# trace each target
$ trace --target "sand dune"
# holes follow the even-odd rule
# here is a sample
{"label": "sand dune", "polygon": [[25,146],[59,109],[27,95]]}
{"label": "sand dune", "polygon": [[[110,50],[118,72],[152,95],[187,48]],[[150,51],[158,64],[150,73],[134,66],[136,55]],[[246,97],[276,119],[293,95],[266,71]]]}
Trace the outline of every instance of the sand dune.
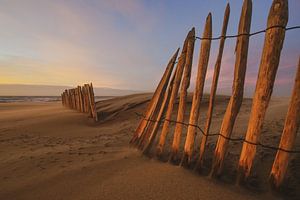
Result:
{"label": "sand dune", "polygon": [[[275,152],[259,148],[253,174],[247,187],[238,187],[234,185],[235,169],[241,147],[239,143],[230,142],[230,151],[226,159],[224,176],[217,180],[211,180],[206,176],[209,171],[213,149],[216,138],[209,138],[209,147],[205,160],[207,169],[201,174],[173,165],[143,156],[136,150],[129,147],[128,143],[139,120],[134,112],[142,113],[152,94],[142,94],[122,97],[97,103],[97,109],[103,119],[96,124],[84,114],[64,108],[58,102],[38,103],[10,103],[0,104],[0,199],[257,199],[296,198],[300,196],[297,190],[300,186],[299,157],[293,156],[289,170],[288,179],[286,186],[280,196],[270,193],[266,181]],[[272,101],[264,127],[262,142],[277,145],[287,109],[287,99],[280,98]],[[244,135],[250,110],[251,100],[245,99],[234,130],[234,136]],[[229,97],[219,96],[214,114],[211,134],[218,131]],[[200,125],[203,126],[207,104],[206,96],[201,110]],[[199,133],[195,144],[199,144]],[[295,146],[299,147],[299,137]],[[168,155],[167,151],[163,154]]]}

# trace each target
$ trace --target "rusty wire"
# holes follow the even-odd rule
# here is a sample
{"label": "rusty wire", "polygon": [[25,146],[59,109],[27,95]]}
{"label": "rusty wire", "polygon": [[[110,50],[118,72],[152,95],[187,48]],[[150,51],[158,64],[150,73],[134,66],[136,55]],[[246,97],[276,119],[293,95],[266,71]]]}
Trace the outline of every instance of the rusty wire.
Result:
{"label": "rusty wire", "polygon": [[193,124],[186,123],[168,119],[156,120],[151,119],[147,118],[142,114],[135,112],[136,115],[142,118],[147,121],[152,122],[156,122],[163,123],[164,121],[168,121],[168,122],[177,124],[181,124],[188,127],[188,126],[192,126],[196,128],[200,131],[202,135],[207,136],[205,137],[219,136],[223,137],[225,139],[230,141],[243,142],[253,145],[257,146],[261,146],[261,147],[274,150],[279,150],[288,153],[300,153],[300,150],[289,150],[278,147],[276,147],[268,145],[261,143],[260,142],[256,143],[249,141],[244,138],[240,137],[241,138],[233,138],[222,135],[221,133],[207,134],[202,130],[200,126]]}
{"label": "rusty wire", "polygon": [[287,31],[295,29],[300,29],[300,26],[296,26],[288,27],[277,25],[273,25],[275,26],[271,26],[263,30],[258,31],[251,33],[243,33],[234,35],[230,35],[222,36],[221,34],[221,36],[209,38],[201,37],[196,36],[195,39],[204,40],[218,40],[222,38],[226,39],[227,38],[235,38],[241,36],[250,36],[248,37],[255,35],[266,32],[267,30],[275,28],[281,28]]}

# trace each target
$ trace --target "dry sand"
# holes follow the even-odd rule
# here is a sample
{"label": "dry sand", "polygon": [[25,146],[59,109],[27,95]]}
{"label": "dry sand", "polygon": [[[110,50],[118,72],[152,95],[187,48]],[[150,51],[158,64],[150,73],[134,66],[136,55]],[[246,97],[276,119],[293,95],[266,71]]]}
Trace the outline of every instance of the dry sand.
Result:
{"label": "dry sand", "polygon": [[[118,98],[97,103],[97,108],[103,120],[96,124],[84,114],[63,108],[60,103],[5,103],[0,105],[0,199],[94,199],[237,199],[268,199],[283,198],[278,195],[271,194],[265,181],[268,175],[275,152],[259,148],[252,176],[248,185],[242,187],[234,186],[235,170],[241,147],[239,143],[230,143],[230,151],[226,159],[224,175],[219,180],[211,179],[206,176],[208,174],[216,138],[210,138],[205,161],[207,168],[200,174],[180,167],[143,156],[136,150],[129,147],[128,143],[139,120],[135,112],[142,113],[146,107],[146,103],[150,96],[149,93]],[[287,99],[280,98],[272,101],[267,117],[263,132],[262,142],[277,146],[281,132],[287,108]],[[286,199],[299,197],[300,176],[299,171],[299,156],[293,156],[289,169],[288,180],[282,194]],[[250,110],[251,100],[245,99],[234,132],[234,136],[244,135]],[[218,131],[229,97],[219,96],[214,114],[211,134]],[[207,104],[207,97],[201,109],[200,125],[203,126]],[[297,147],[300,145],[298,136]],[[200,139],[197,137],[197,146]],[[166,150],[165,154],[166,158],[168,154]]]}

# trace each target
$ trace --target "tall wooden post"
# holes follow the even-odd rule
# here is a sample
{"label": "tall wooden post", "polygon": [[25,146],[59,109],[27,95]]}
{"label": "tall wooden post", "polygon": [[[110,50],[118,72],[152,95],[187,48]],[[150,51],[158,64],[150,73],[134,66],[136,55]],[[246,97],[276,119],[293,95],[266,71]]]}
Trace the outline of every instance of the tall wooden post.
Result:
{"label": "tall wooden post", "polygon": [[92,117],[93,117],[96,122],[97,120],[96,114],[97,116],[95,105],[95,100],[93,86],[91,82],[89,86],[90,94],[90,105],[92,112]]}
{"label": "tall wooden post", "polygon": [[76,108],[77,112],[79,109],[79,104],[78,99],[79,101],[78,96],[78,88],[76,88],[78,87],[74,88],[75,92],[75,96]]}
{"label": "tall wooden post", "polygon": [[62,93],[61,96],[62,105],[64,106],[64,93]]}
{"label": "tall wooden post", "polygon": [[[203,93],[204,84],[206,75],[209,58],[211,45],[211,40],[209,39],[204,39],[206,40],[202,40],[201,45],[199,57],[198,67],[198,71],[197,76],[196,85],[193,97],[192,105],[190,113],[189,124],[194,124],[195,126],[198,122],[200,105]],[[193,152],[195,135],[196,133],[196,127],[192,126],[188,126],[187,135],[184,147],[184,152],[181,163],[182,165],[190,163],[191,157]],[[204,30],[203,34],[203,38],[211,38],[212,36],[212,18],[211,13],[209,13],[206,19],[205,29]]]}
{"label": "tall wooden post", "polygon": [[84,86],[81,86],[81,91],[82,105],[82,112],[85,113],[86,112],[85,103],[85,91]]}
{"label": "tall wooden post", "polygon": [[173,87],[168,106],[166,113],[165,119],[162,130],[157,147],[157,151],[156,152],[158,156],[162,153],[166,138],[166,137],[169,132],[169,128],[170,122],[167,120],[170,120],[172,114],[175,101],[177,97],[180,84],[182,77],[183,72],[185,63],[186,61],[186,57],[187,49],[189,38],[191,38],[192,32],[193,31],[189,31],[189,32],[184,42],[184,43],[181,54],[178,61],[177,68],[178,68],[177,71],[175,78]]}
{"label": "tall wooden post", "polygon": [[[273,28],[266,31],[264,46],[262,54],[258,77],[250,115],[246,136],[246,140],[253,143],[257,143],[260,135],[265,115],[272,93],[274,82],[278,67],[282,48],[285,36],[285,28]],[[274,0],[271,8],[269,14],[268,20],[267,27],[275,26],[279,26],[286,27],[288,20],[288,0]],[[239,181],[242,181],[249,176],[252,165],[253,160],[256,152],[256,146],[249,143],[244,142],[239,162]]]}
{"label": "tall wooden post", "polygon": [[178,64],[177,67],[175,71],[172,76],[171,80],[168,86],[168,88],[165,92],[163,101],[158,114],[156,118],[152,129],[150,129],[146,130],[150,132],[148,140],[145,142],[147,142],[143,150],[144,155],[145,154],[149,153],[157,134],[159,126],[160,126],[162,118],[165,112],[169,102],[171,93],[172,93],[172,89],[174,84],[174,82],[176,75],[178,67]]}
{"label": "tall wooden post", "polygon": [[73,106],[72,104],[72,109],[76,109],[76,105],[75,94],[75,89],[70,90],[72,91],[72,100]]}
{"label": "tall wooden post", "polygon": [[[155,124],[155,122],[151,121],[149,121],[148,126],[145,128],[143,133],[141,137],[140,138],[139,144],[138,146],[141,150],[144,149],[144,145],[146,144],[148,139],[149,139],[151,133],[154,128]],[[166,93],[167,87],[169,82],[170,76],[169,76],[167,81],[166,84],[161,92],[161,96],[158,101],[157,104],[152,113],[151,118],[153,120],[157,118],[160,112],[162,105],[163,107],[164,96]],[[175,63],[174,64],[175,66]]]}
{"label": "tall wooden post", "polygon": [[89,84],[84,84],[85,89],[85,93],[86,105],[87,112],[90,117],[91,115],[90,103],[89,90]]}
{"label": "tall wooden post", "polygon": [[206,122],[204,130],[204,134],[201,140],[199,160],[198,159],[197,167],[201,167],[203,163],[203,158],[205,150],[207,140],[207,136],[209,133],[212,117],[215,98],[218,82],[221,65],[223,52],[224,48],[225,40],[229,18],[230,12],[230,7],[229,3],[228,3],[225,10],[221,35],[222,36],[220,42],[219,46],[219,50],[214,70],[213,78],[212,82],[210,95],[208,108]]}
{"label": "tall wooden post", "polygon": [[[289,105],[288,111],[285,122],[284,128],[279,146],[280,149],[291,150],[293,148],[297,134],[300,124],[300,59],[299,57],[298,67],[296,75],[294,87]],[[278,150],[273,164],[270,176],[270,181],[272,185],[277,188],[281,185],[284,179],[287,170],[289,159],[290,154],[284,151]]]}
{"label": "tall wooden post", "polygon": [[[247,64],[247,60],[249,40],[249,35],[243,35],[238,38],[236,44],[236,57],[234,73],[234,78],[232,91],[232,95],[229,102],[221,125],[220,134],[226,137],[230,137],[231,136],[235,121],[240,109],[243,100],[244,84],[246,70]],[[214,155],[214,157],[211,176],[213,176],[221,174],[223,168],[223,164],[225,156],[226,155],[229,141],[223,137],[219,135]],[[238,34],[249,34],[250,32],[252,12],[252,0],[244,0],[243,6],[242,8],[238,32]]]}
{"label": "tall wooden post", "polygon": [[84,84],[82,88],[83,92],[84,104],[85,110],[84,108],[86,114],[87,113],[89,112],[88,106],[88,102],[87,93],[86,84]]}
{"label": "tall wooden post", "polygon": [[188,44],[186,60],[184,68],[184,71],[182,83],[180,90],[180,97],[178,109],[177,119],[176,121],[181,123],[176,123],[174,134],[173,142],[172,145],[172,149],[171,160],[176,160],[178,159],[178,155],[177,155],[179,150],[180,140],[183,127],[183,124],[180,124],[185,121],[184,120],[184,116],[186,108],[187,94],[188,94],[187,90],[188,90],[190,84],[190,80],[192,65],[194,48],[195,40],[195,28],[194,28],[190,31],[192,31]]}
{"label": "tall wooden post", "polygon": [[[162,77],[162,78],[159,83],[158,86],[155,91],[151,100],[148,105],[145,113],[145,117],[146,119],[150,119],[153,114],[154,111],[157,106],[158,100],[159,102],[162,97],[162,95],[166,89],[167,86],[176,61],[179,50],[179,48],[178,48],[170,60]],[[131,143],[137,143],[139,139],[144,132],[148,124],[148,121],[144,119],[142,119],[139,124],[139,125],[136,130],[133,137],[130,142]]]}

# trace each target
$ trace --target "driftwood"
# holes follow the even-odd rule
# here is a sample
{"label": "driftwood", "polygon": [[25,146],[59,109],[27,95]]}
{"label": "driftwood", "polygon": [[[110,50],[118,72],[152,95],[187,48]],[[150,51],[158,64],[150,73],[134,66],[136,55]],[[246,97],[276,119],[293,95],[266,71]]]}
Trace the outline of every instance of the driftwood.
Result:
{"label": "driftwood", "polygon": [[[241,106],[243,98],[244,84],[247,62],[248,49],[249,41],[249,35],[243,35],[238,37],[236,45],[236,55],[234,76],[232,96],[231,97],[224,116],[221,127],[220,132],[221,136],[218,137],[218,139],[214,154],[214,158],[213,163],[211,175],[213,176],[221,174],[223,166],[224,159],[227,151],[229,141],[223,137],[222,136],[230,137],[232,133],[233,127]],[[239,25],[238,34],[249,34],[250,32],[251,21],[252,11],[252,0],[244,0]]]}
{"label": "driftwood", "polygon": [[184,122],[184,116],[186,108],[187,95],[187,91],[189,87],[190,83],[191,72],[192,66],[194,48],[195,40],[195,28],[191,29],[191,34],[188,43],[186,59],[184,68],[184,72],[183,76],[182,83],[180,90],[180,96],[178,110],[177,119],[176,121],[182,123],[176,123],[174,134],[174,136],[172,146],[172,150],[171,159],[173,160],[177,160],[178,158],[178,154],[181,136],[183,126],[182,122]]}
{"label": "driftwood", "polygon": [[222,36],[220,41],[219,50],[214,70],[213,78],[212,82],[210,95],[208,109],[206,119],[207,117],[206,122],[204,130],[204,134],[201,140],[200,149],[200,153],[197,165],[197,167],[201,167],[203,163],[203,158],[205,150],[207,140],[207,136],[209,133],[212,117],[215,98],[218,82],[219,75],[221,66],[222,57],[224,48],[225,40],[229,18],[230,12],[230,7],[229,3],[228,3],[225,10],[221,35]]}
{"label": "driftwood", "polygon": [[175,63],[179,50],[178,48],[177,50],[174,54],[170,60],[168,64],[161,80],[158,85],[148,106],[145,113],[145,119],[142,119],[139,124],[135,132],[133,137],[130,142],[131,143],[133,144],[138,142],[140,140],[139,139],[143,133],[149,122],[150,121],[144,120],[152,118],[153,112],[157,106],[158,101],[162,98],[164,91],[162,90],[165,90],[168,84],[169,79],[173,70]]}
{"label": "driftwood", "polygon": [[189,32],[184,42],[184,43],[181,54],[178,61],[177,68],[178,68],[176,74],[174,82],[173,87],[165,117],[166,120],[164,121],[162,130],[157,147],[157,151],[156,152],[158,156],[162,153],[166,138],[166,137],[169,132],[169,127],[170,123],[169,121],[171,118],[175,101],[176,100],[180,84],[182,77],[183,72],[186,60],[187,47],[188,45],[189,38],[191,38],[192,31],[189,31]]}
{"label": "driftwood", "polygon": [[[279,63],[281,51],[282,49],[285,36],[285,28],[274,28],[266,31],[264,44],[256,87],[251,110],[246,136],[246,140],[253,143],[257,143],[259,139],[265,115],[272,93],[274,83]],[[288,20],[288,0],[274,0],[270,10],[268,20],[267,27],[275,26],[279,26],[286,27]],[[244,142],[241,153],[239,163],[239,181],[242,181],[249,176],[253,161],[256,151],[256,146],[249,143]]]}
{"label": "driftwood", "polygon": [[[298,68],[296,75],[295,82],[289,106],[281,139],[279,146],[280,149],[291,150],[293,148],[297,134],[300,124],[300,67],[300,59],[299,57]],[[270,176],[270,181],[273,186],[277,188],[281,185],[284,179],[287,170],[289,159],[290,154],[284,151],[278,150],[274,161]]]}
{"label": "driftwood", "polygon": [[[193,124],[196,125],[198,121],[200,105],[203,93],[204,84],[209,58],[211,44],[211,40],[209,39],[207,40],[202,40],[201,45],[200,53],[199,55],[198,70],[195,91],[193,97],[192,105],[190,113],[189,124]],[[184,148],[184,152],[182,160],[182,164],[189,163],[193,152],[194,141],[196,130],[197,129],[193,126],[188,126],[187,135]],[[203,37],[206,38],[211,38],[212,36],[212,19],[211,14],[210,12],[206,19],[205,30],[204,28]]]}

